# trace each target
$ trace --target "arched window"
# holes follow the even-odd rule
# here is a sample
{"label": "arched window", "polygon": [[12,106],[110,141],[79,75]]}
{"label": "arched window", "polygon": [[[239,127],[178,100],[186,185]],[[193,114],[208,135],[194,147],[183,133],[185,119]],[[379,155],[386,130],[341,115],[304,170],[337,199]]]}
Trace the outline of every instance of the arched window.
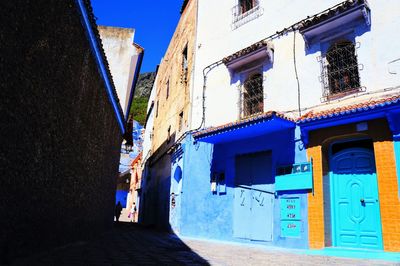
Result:
{"label": "arched window", "polygon": [[257,73],[252,75],[245,80],[243,88],[243,97],[242,95],[243,103],[243,115],[244,117],[263,112],[264,108],[263,99],[264,101],[263,92],[263,79],[261,74]]}
{"label": "arched window", "polygon": [[342,41],[334,44],[330,47],[326,54],[327,70],[328,79],[327,80],[329,84],[329,95],[348,92],[358,89],[360,86],[359,74],[358,69],[357,56],[355,50],[355,46],[352,42],[348,41]]}

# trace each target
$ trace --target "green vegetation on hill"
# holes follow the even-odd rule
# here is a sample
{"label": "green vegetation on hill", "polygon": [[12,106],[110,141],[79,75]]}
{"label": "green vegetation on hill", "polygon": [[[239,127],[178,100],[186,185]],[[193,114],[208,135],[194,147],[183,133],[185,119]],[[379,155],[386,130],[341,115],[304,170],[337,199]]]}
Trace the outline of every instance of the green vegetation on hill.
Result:
{"label": "green vegetation on hill", "polygon": [[132,115],[133,119],[137,121],[142,125],[144,125],[146,118],[147,113],[147,109],[148,97],[134,97],[134,98],[132,102],[130,113]]}
{"label": "green vegetation on hill", "polygon": [[147,104],[155,78],[155,72],[140,73],[137,83],[130,111],[130,115],[132,116],[134,120],[138,121],[142,125],[144,125],[146,119],[147,111]]}

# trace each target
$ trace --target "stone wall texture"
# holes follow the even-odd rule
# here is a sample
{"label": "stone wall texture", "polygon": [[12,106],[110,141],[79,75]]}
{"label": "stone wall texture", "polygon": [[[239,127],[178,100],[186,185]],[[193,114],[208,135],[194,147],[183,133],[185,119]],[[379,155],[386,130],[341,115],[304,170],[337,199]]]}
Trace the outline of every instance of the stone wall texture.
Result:
{"label": "stone wall texture", "polygon": [[0,264],[16,257],[34,253],[73,241],[89,238],[107,230],[112,226],[116,180],[118,174],[119,152],[121,140],[121,133],[93,55],[75,1],[28,0],[26,1],[1,1],[0,6],[0,24],[3,28],[0,32],[0,171]]}
{"label": "stone wall texture", "polygon": [[142,205],[142,210],[143,218],[142,223],[148,225],[155,225],[158,229],[165,230],[170,230],[169,219],[170,191],[171,179],[171,160],[170,156],[167,152],[184,133],[189,129],[191,105],[190,94],[192,85],[194,66],[194,55],[196,48],[195,32],[196,33],[197,0],[189,0],[181,16],[170,43],[158,70],[157,76],[155,81],[157,90],[154,102],[154,119],[152,145],[152,155],[148,161],[149,170],[148,179],[150,179],[146,184],[146,191],[143,198],[146,203]]}

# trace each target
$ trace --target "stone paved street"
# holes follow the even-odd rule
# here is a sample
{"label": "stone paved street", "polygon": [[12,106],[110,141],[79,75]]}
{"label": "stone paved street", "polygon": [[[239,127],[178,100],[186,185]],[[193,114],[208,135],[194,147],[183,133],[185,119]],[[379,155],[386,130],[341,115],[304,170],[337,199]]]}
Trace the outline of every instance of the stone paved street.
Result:
{"label": "stone paved street", "polygon": [[262,247],[242,245],[190,239],[182,240],[175,236],[146,229],[134,224],[122,223],[114,227],[112,232],[106,234],[95,241],[75,243],[55,250],[26,259],[17,260],[13,265],[242,265],[359,265],[400,265],[399,263],[376,260],[368,260],[352,259],[322,256],[301,255],[275,249],[271,250]]}

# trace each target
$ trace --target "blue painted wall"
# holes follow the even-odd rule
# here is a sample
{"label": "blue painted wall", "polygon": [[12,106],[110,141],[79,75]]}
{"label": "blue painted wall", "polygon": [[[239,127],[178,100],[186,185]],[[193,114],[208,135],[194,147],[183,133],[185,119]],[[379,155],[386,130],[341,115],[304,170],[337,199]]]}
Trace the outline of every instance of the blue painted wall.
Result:
{"label": "blue painted wall", "polygon": [[[179,227],[181,235],[195,237],[244,242],[251,241],[233,238],[233,209],[234,197],[235,159],[236,155],[268,151],[272,151],[272,161],[273,175],[277,166],[306,161],[306,153],[300,140],[300,134],[298,130],[288,130],[272,133],[267,135],[229,143],[215,145],[201,142],[194,143],[192,137],[188,136],[185,140],[183,157],[178,163],[182,169],[183,176],[182,181],[181,206]],[[280,194],[275,197],[274,210],[273,237],[273,242],[257,242],[263,244],[299,248],[308,248],[307,227],[307,191],[296,191],[289,194]],[[280,237],[280,212],[279,197],[298,196],[301,200],[301,211],[302,223],[301,234],[299,238],[286,238]],[[225,172],[226,188],[226,193],[220,194],[211,192],[210,176],[212,172]]]}
{"label": "blue painted wall", "polygon": [[[169,222],[170,220],[171,229],[178,234],[180,233],[181,209],[181,202],[183,190],[183,158],[181,154],[178,158],[172,160],[171,173],[171,187],[170,191],[171,195],[170,202],[170,215]],[[174,199],[172,197],[172,193],[174,195]],[[172,201],[174,200],[174,203]]]}
{"label": "blue painted wall", "polygon": [[116,205],[118,202],[119,201],[124,209],[125,207],[126,209],[127,199],[128,192],[124,190],[117,190],[116,193]]}
{"label": "blue painted wall", "polygon": [[[275,214],[274,220],[275,222],[274,227],[274,231],[275,241],[276,245],[291,248],[289,247],[298,248],[308,248],[308,214],[307,195],[310,191],[297,191],[293,191],[281,192],[277,194],[277,198],[275,202],[275,206],[274,210]],[[296,197],[300,198],[300,211],[301,219],[300,238],[282,237],[280,231],[281,222],[280,217],[280,211],[281,205],[280,199],[290,197]],[[307,158],[305,146],[301,140],[301,132],[299,127],[296,127],[294,134],[294,155],[295,159],[293,163],[300,163],[305,162],[310,160],[310,158]]]}

